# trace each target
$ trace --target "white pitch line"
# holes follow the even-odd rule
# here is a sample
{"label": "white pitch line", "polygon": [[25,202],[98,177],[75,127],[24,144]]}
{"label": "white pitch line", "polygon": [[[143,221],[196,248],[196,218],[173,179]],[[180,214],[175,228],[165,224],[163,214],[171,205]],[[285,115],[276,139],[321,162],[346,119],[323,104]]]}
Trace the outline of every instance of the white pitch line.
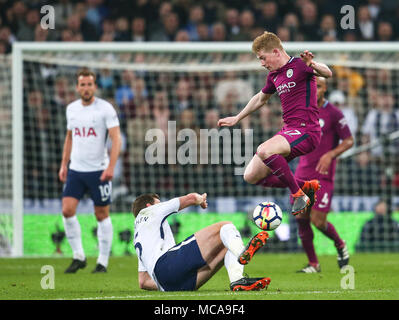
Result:
{"label": "white pitch line", "polygon": [[[240,293],[232,292],[218,293],[208,293],[174,294],[165,294],[143,295],[112,296],[102,297],[94,297],[71,299],[74,300],[96,300],[129,299],[144,299],[148,298],[152,299],[167,298],[190,297],[201,297],[224,296],[232,296],[239,297],[238,294]],[[311,291],[278,291],[272,292],[268,291],[262,292],[251,292],[248,294],[255,295],[261,295],[266,297],[268,295],[284,295],[293,294],[297,295],[312,294],[331,294],[354,293],[382,293],[399,292],[399,290],[391,290],[343,290],[323,291],[319,290]],[[62,297],[56,300],[64,300]]]}

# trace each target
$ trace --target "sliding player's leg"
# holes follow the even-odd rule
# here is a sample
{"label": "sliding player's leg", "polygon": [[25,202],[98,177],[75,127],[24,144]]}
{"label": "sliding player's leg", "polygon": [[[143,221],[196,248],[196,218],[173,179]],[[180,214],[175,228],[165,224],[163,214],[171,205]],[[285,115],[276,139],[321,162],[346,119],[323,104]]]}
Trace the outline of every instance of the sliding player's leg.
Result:
{"label": "sliding player's leg", "polygon": [[197,289],[211,278],[224,264],[227,270],[229,277],[231,290],[257,290],[265,288],[271,281],[267,278],[245,278],[243,274],[244,266],[238,262],[238,257],[245,248],[240,234],[234,225],[230,222],[225,221],[207,227],[195,233],[195,237],[202,256],[207,264],[198,270],[197,279]]}

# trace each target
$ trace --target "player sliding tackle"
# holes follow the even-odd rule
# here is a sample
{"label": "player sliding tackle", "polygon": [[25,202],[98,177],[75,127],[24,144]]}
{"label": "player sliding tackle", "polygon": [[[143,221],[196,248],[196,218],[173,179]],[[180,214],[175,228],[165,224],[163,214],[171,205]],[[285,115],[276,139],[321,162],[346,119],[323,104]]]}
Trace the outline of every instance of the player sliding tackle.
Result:
{"label": "player sliding tackle", "polygon": [[208,281],[224,264],[227,270],[230,281],[230,290],[235,291],[248,291],[264,289],[270,284],[270,278],[248,278],[243,276],[244,265],[249,262],[257,250],[265,244],[268,237],[267,232],[263,231],[253,237],[248,245],[244,248],[240,233],[232,223],[228,221],[219,222],[204,228],[198,231],[180,243],[176,245],[170,226],[165,218],[189,206],[197,205],[207,209],[207,194],[191,193],[162,203],[156,193],[140,195],[133,203],[132,211],[135,217],[134,244],[138,258],[139,285],[141,289],[167,291],[189,291],[196,290]]}
{"label": "player sliding tackle", "polygon": [[258,146],[256,153],[246,168],[244,174],[244,180],[252,184],[256,184],[266,187],[276,187],[282,185],[290,189],[294,201],[291,212],[295,215],[305,212],[314,202],[314,194],[321,187],[317,180],[306,181],[295,178],[289,167],[288,162],[297,157],[313,151],[320,144],[321,131],[319,123],[319,111],[317,106],[316,83],[315,76],[332,77],[332,72],[326,65],[313,60],[313,54],[307,50],[302,53],[300,58],[289,56],[284,49],[280,40],[274,33],[265,32],[254,40],[252,50],[260,61],[262,66],[269,70],[265,87],[251,99],[238,115],[221,119],[217,122],[219,126],[234,126],[241,120],[265,105],[274,92],[278,93],[282,106],[284,126],[276,135]]}

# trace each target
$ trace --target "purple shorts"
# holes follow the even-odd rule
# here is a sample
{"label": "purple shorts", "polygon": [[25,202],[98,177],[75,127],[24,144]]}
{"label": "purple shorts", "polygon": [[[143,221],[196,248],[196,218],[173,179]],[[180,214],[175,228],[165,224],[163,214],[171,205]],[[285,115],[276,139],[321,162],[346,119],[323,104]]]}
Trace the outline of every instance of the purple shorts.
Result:
{"label": "purple shorts", "polygon": [[333,182],[329,180],[320,180],[321,187],[316,193],[316,199],[315,203],[312,208],[313,209],[324,213],[328,213],[330,211],[333,194],[334,188],[334,182]]}
{"label": "purple shorts", "polygon": [[285,157],[288,162],[299,156],[310,153],[312,151],[319,145],[321,138],[321,131],[309,130],[304,129],[306,128],[298,128],[284,127],[275,135],[280,135],[286,138],[291,147],[291,151],[289,155]]}
{"label": "purple shorts", "polygon": [[[331,208],[331,203],[333,195],[334,188],[334,184],[332,181],[328,180],[320,180],[320,183],[321,187],[316,193],[316,200],[313,206],[312,205],[312,210],[314,210],[322,212],[328,214]],[[293,200],[292,196],[290,196],[290,202],[292,205],[293,201]]]}

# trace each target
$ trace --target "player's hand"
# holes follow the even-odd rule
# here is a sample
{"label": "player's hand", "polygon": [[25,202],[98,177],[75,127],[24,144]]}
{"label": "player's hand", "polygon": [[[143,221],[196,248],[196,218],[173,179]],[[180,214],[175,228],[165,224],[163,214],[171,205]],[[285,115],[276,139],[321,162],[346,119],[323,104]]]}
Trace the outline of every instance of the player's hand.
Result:
{"label": "player's hand", "polygon": [[59,171],[59,178],[61,182],[65,183],[67,178],[67,173],[68,171],[67,166],[61,166],[60,170]]}
{"label": "player's hand", "polygon": [[227,127],[233,126],[238,123],[238,119],[237,116],[231,116],[233,117],[228,117],[220,119],[219,118],[218,125],[219,127],[224,126],[229,126]]}
{"label": "player's hand", "polygon": [[196,193],[195,195],[196,201],[196,205],[200,205],[203,209],[207,208],[208,204],[207,203],[207,195],[208,194],[204,193],[201,195]]}
{"label": "player's hand", "polygon": [[319,161],[316,167],[316,171],[323,175],[327,175],[329,171],[330,166],[333,159],[332,155],[328,152],[322,156]]}
{"label": "player's hand", "polygon": [[100,177],[100,180],[103,181],[108,181],[112,180],[114,173],[114,169],[109,167],[105,169]]}
{"label": "player's hand", "polygon": [[312,61],[314,57],[313,53],[307,50],[304,51],[304,52],[300,54],[301,59],[308,65],[306,66],[310,66],[313,61]]}

